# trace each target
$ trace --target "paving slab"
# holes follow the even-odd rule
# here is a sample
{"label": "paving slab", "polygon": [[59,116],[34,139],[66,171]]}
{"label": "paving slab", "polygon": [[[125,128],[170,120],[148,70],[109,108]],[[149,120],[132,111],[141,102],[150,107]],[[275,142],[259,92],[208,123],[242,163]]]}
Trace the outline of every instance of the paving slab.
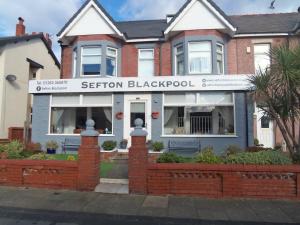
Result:
{"label": "paving slab", "polygon": [[168,216],[174,218],[198,218],[198,215],[194,200],[194,198],[185,197],[169,197],[169,205]]}
{"label": "paving slab", "polygon": [[142,206],[142,207],[147,208],[166,208],[164,209],[168,208],[169,197],[168,199],[168,197],[156,196],[147,196]]}
{"label": "paving slab", "polygon": [[101,183],[95,188],[95,192],[100,193],[118,194],[128,194],[129,192],[128,184],[123,184],[105,183]]}

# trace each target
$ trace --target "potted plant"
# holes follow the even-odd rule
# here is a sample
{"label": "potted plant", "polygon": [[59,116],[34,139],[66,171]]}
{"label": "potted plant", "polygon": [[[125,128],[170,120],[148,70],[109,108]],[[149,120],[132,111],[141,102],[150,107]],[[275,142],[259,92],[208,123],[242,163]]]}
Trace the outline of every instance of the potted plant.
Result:
{"label": "potted plant", "polygon": [[48,154],[56,154],[56,151],[58,148],[59,147],[57,142],[55,141],[49,141],[46,143],[47,153]]}
{"label": "potted plant", "polygon": [[152,145],[153,151],[158,152],[159,152],[164,149],[164,145],[163,142],[156,142],[152,143]]}
{"label": "potted plant", "polygon": [[122,120],[124,116],[124,113],[123,112],[120,112],[116,113],[116,119],[118,120]]}
{"label": "potted plant", "polygon": [[115,141],[110,140],[108,141],[104,141],[102,145],[102,148],[106,151],[112,151],[116,148],[117,144],[117,142]]}
{"label": "potted plant", "polygon": [[128,140],[126,139],[122,139],[120,143],[120,149],[127,149]]}

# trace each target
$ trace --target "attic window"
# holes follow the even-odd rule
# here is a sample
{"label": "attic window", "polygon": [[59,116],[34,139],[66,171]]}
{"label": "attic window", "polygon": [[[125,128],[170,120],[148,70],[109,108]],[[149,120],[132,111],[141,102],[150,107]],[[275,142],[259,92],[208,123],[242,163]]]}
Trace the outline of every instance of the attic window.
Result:
{"label": "attic window", "polygon": [[82,65],[81,67],[83,76],[99,76],[101,73],[101,62],[102,50],[100,46],[90,46],[88,47],[83,47],[82,50]]}

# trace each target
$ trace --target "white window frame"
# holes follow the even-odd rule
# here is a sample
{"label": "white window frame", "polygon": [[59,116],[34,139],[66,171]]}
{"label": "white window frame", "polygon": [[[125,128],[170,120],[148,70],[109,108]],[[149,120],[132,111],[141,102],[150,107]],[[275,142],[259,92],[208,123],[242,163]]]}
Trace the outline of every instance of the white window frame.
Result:
{"label": "white window frame", "polygon": [[[255,43],[253,46],[254,63],[254,67],[255,73],[261,68],[256,68],[256,57],[259,56],[267,56],[265,55],[269,53],[256,53],[255,51],[255,47],[258,46],[267,46],[269,47],[269,51],[270,51],[272,46],[271,43]],[[271,58],[272,57],[268,56],[269,58],[270,65],[269,63],[270,66],[272,62],[271,63]]]}
{"label": "white window frame", "polygon": [[[102,46],[100,45],[85,45],[87,46],[82,46],[81,48],[80,65],[80,77],[97,77],[101,76],[101,71],[103,67],[102,63],[103,59],[102,61],[103,53]],[[83,57],[85,56],[99,56],[100,60],[100,62],[99,62],[101,66],[100,69],[100,74],[96,75],[98,74],[92,75],[83,75],[83,67],[82,69],[83,61]],[[101,53],[100,55],[98,54],[93,54],[83,55],[83,49],[86,48],[99,48],[101,49]],[[78,57],[77,58],[78,60]]]}
{"label": "white window frame", "polygon": [[[139,72],[140,65],[140,61],[150,61],[150,59],[153,63],[153,74],[149,76],[153,76],[151,77],[155,76],[155,53],[153,48],[149,48],[147,49],[139,49],[138,52],[138,77],[143,77],[145,76],[141,76]],[[151,51],[152,53],[152,58],[146,58],[148,57],[142,58],[141,57],[141,52],[144,51]]]}
{"label": "white window frame", "polygon": [[[201,74],[199,75],[208,74],[212,74],[213,68],[213,57],[212,50],[213,52],[212,44],[214,44],[210,41],[190,41],[192,42],[188,42],[188,70],[189,74],[194,75]],[[207,73],[195,72],[191,72],[190,65],[191,58],[190,55],[190,46],[191,44],[195,44],[196,43],[209,43],[210,45],[210,71]],[[206,51],[200,51],[203,52],[208,52]],[[196,52],[200,52],[198,51],[193,51]]]}
{"label": "white window frame", "polygon": [[50,95],[49,107],[48,120],[48,132],[47,136],[80,136],[80,134],[55,134],[51,133],[51,118],[52,108],[88,108],[107,107],[111,107],[112,109],[112,134],[99,134],[99,136],[115,137],[114,136],[114,103],[114,94],[112,94],[112,100],[111,104],[83,104],[83,94],[78,95],[80,102],[79,104],[67,105],[68,106],[58,105],[52,104],[52,101],[53,95]]}
{"label": "white window frame", "polygon": [[[174,48],[174,53],[175,51],[174,57],[175,67],[174,71],[175,69],[174,73],[175,71],[175,76],[181,76],[185,74],[179,75],[181,74],[177,74],[178,68],[177,69],[178,62],[177,64],[178,60],[178,56],[182,54],[184,58],[184,44],[182,43],[177,45]],[[178,52],[178,48],[179,48],[182,47],[182,52]],[[183,65],[185,69],[185,61],[183,58]]]}
{"label": "white window frame", "polygon": [[[161,136],[162,138],[165,137],[165,138],[172,137],[170,138],[177,137],[184,137],[189,138],[200,137],[217,138],[221,137],[228,138],[235,138],[239,137],[237,136],[236,117],[236,108],[235,101],[236,97],[234,92],[232,92],[232,98],[233,102],[229,104],[198,104],[199,102],[199,97],[201,93],[197,92],[199,93],[196,93],[196,104],[192,104],[181,102],[176,103],[172,104],[166,104],[165,101],[165,97],[166,93],[163,94],[162,117],[162,132]],[[167,107],[185,107],[188,106],[233,106],[233,110],[234,128],[235,134],[231,135],[218,135],[214,134],[208,135],[170,135],[165,134],[164,121],[165,120],[164,115],[164,108]],[[183,92],[186,93],[188,92]]]}
{"label": "white window frame", "polygon": [[[107,77],[117,77],[118,75],[118,49],[113,47],[107,47],[106,50],[106,59],[104,60],[107,60],[107,58],[114,58],[116,63],[115,70],[115,75],[107,75],[107,66],[106,64],[106,69],[105,73]],[[115,56],[110,55],[108,54],[108,50],[112,50],[115,51],[116,55],[115,53]]]}
{"label": "white window frame", "polygon": [[[219,73],[217,74],[224,75],[225,73],[225,57],[224,44],[218,43],[217,42],[216,55],[217,69],[218,71],[218,54],[222,55],[222,67],[223,73]],[[218,46],[222,48],[222,52],[219,52],[218,50]]]}
{"label": "white window frame", "polygon": [[72,70],[73,75],[72,73],[73,78],[76,78],[77,67],[78,57],[77,48],[73,50],[73,60],[72,58],[73,62],[73,72]]}

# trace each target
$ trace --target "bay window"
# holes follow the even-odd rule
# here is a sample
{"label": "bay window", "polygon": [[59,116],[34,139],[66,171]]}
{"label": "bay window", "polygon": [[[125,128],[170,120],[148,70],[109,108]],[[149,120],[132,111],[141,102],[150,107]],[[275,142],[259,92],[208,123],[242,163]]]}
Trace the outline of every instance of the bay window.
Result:
{"label": "bay window", "polygon": [[175,47],[175,63],[176,75],[184,75],[184,50],[183,45],[180,45]]}
{"label": "bay window", "polygon": [[145,77],[154,76],[154,49],[139,49],[138,64],[138,76],[141,77]]}
{"label": "bay window", "polygon": [[93,119],[95,122],[95,129],[101,134],[112,134],[112,95],[94,95],[91,94],[87,95],[53,95],[51,103],[50,128],[50,134],[63,134],[67,135],[74,134],[80,134],[85,128],[87,119]]}
{"label": "bay window", "polygon": [[190,42],[188,46],[188,50],[189,60],[188,64],[189,68],[189,73],[192,74],[211,74],[212,72],[212,45],[210,41],[203,41],[201,42]]}
{"label": "bay window", "polygon": [[220,44],[217,44],[217,53],[216,51],[217,59],[217,73],[220,74],[224,74],[224,45]]}
{"label": "bay window", "polygon": [[107,54],[106,63],[106,75],[111,76],[116,76],[117,72],[117,49],[109,47],[108,46],[106,56]]}
{"label": "bay window", "polygon": [[102,51],[101,46],[90,46],[86,47],[82,47],[81,72],[82,75],[85,76],[99,76],[101,73],[101,65]]}
{"label": "bay window", "polygon": [[233,93],[227,92],[207,93],[201,92],[199,93],[165,94],[164,103],[164,135],[204,135],[235,135],[234,108],[234,102]]}

